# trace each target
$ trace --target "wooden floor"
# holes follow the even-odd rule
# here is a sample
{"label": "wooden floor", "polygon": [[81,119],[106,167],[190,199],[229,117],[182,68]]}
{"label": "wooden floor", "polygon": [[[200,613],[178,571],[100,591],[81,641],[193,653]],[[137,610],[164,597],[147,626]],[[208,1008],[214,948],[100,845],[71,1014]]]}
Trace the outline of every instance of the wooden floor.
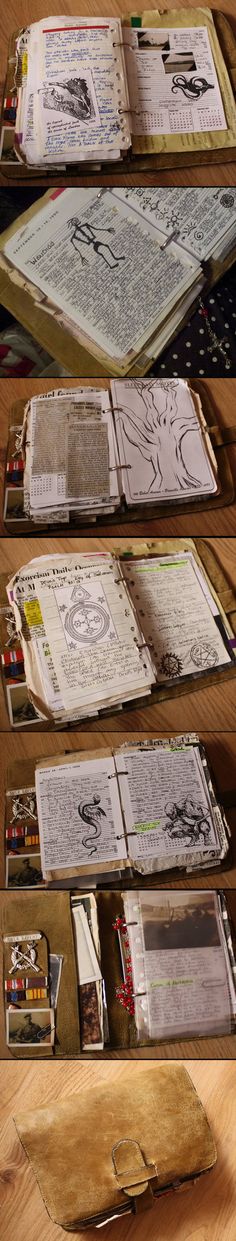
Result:
{"label": "wooden floor", "polygon": [[[167,732],[188,730],[225,731],[236,729],[236,684],[235,679],[230,680],[183,695],[178,699],[170,699],[147,707],[114,713],[106,719],[106,728],[110,731],[154,730]],[[136,541],[132,533],[129,539],[118,536],[86,539],[66,536],[58,538],[38,537],[4,538],[0,540],[0,572],[13,572],[33,557],[55,552],[111,550],[119,547],[124,550]],[[212,547],[219,562],[225,570],[230,583],[236,586],[236,537],[229,538],[208,538],[207,543]],[[0,731],[11,731],[2,686],[0,690]],[[101,719],[90,722],[90,731],[103,732],[105,722]],[[79,725],[76,730],[78,736],[81,730]]]}
{"label": "wooden floor", "polygon": [[[189,536],[203,535],[208,536],[233,536],[236,529],[236,500],[232,505],[219,508],[209,508],[202,512],[149,520],[144,523],[127,521],[119,525],[118,518],[116,525],[99,527],[99,522],[96,528],[98,534],[116,535],[120,537],[141,535],[146,537],[186,535],[186,529]],[[0,382],[0,533],[5,533],[2,519],[3,507],[3,490],[10,411],[16,400],[28,401],[33,396],[57,386],[57,380],[23,379],[5,379]],[[203,385],[215,411],[217,424],[223,427],[234,427],[236,423],[236,379],[207,379]],[[236,442],[228,448],[229,461],[236,488]],[[109,387],[109,380],[98,379],[93,382],[99,387]],[[60,379],[60,387],[67,387],[69,381],[65,379]],[[73,386],[80,385],[81,381],[73,379]],[[92,383],[90,379],[83,379],[83,385]],[[84,535],[89,534],[90,530],[85,528]]]}
{"label": "wooden floor", "polygon": [[[9,748],[9,736],[0,733],[1,758],[0,777],[0,872],[0,889],[5,886],[4,833],[5,803],[5,790],[7,786],[7,772],[9,761],[22,761],[22,773],[23,785],[25,785],[23,760],[53,756],[68,751],[74,752],[78,749],[93,751],[107,746],[113,749],[125,743],[127,736],[126,732],[112,732],[102,731],[95,737],[91,731],[80,731],[79,736],[74,732],[62,732],[54,734],[42,733],[13,733]],[[190,877],[184,880],[168,882],[168,877],[164,887],[213,888],[221,887],[228,889],[236,887],[236,732],[214,732],[206,733],[200,728],[200,738],[205,746],[212,771],[219,801],[224,803],[226,797],[231,795],[234,805],[225,812],[232,834],[232,857],[228,866],[224,870],[202,874],[200,878]],[[149,738],[165,734],[158,730],[145,730],[141,737]],[[140,741],[140,733],[136,728],[132,735],[132,741]],[[157,887],[162,886],[157,878]]]}
{"label": "wooden floor", "polygon": [[[146,1241],[147,1234],[150,1241],[169,1241],[173,1237],[175,1241],[235,1241],[236,1193],[236,1079],[235,1066],[226,1062],[219,1063],[193,1060],[188,1063],[187,1068],[204,1106],[215,1137],[218,1157],[215,1169],[184,1194],[173,1194],[158,1201],[148,1216],[127,1217],[106,1226],[105,1233],[107,1241]],[[117,1081],[121,1083],[131,1075],[131,1098],[139,1074],[151,1071],[154,1065],[75,1063],[60,1064],[22,1065],[9,1064],[7,1074],[3,1064],[0,1070],[0,1079],[2,1098],[2,1128],[0,1148],[1,1166],[2,1241],[12,1241],[13,1236],[19,1241],[34,1241],[37,1236],[43,1241],[63,1241],[64,1231],[52,1222],[48,1216],[31,1168],[17,1136],[12,1117],[30,1106],[44,1105],[70,1095],[85,1086],[91,1090],[94,1084]],[[96,1233],[92,1229],[88,1235],[95,1239]],[[105,1116],[100,1122],[105,1124]],[[79,1236],[78,1232],[69,1235]]]}
{"label": "wooden floor", "polygon": [[[132,174],[116,173],[103,176],[100,172],[92,184],[116,184],[138,185],[142,184],[174,186],[197,185],[228,186],[236,183],[236,163],[226,162],[223,155],[221,163],[215,165],[211,163],[186,169],[178,169],[168,172]],[[6,69],[9,38],[13,32],[49,14],[78,15],[78,0],[50,0],[50,5],[43,0],[34,0],[33,9],[31,0],[9,0],[8,4],[2,6],[2,15],[0,15],[0,95],[3,88]],[[83,16],[100,16],[110,16],[119,17],[130,13],[132,6],[129,0],[84,0],[82,7]],[[212,10],[221,10],[229,20],[236,34],[235,0],[216,0],[212,0],[211,5]],[[184,8],[183,0],[165,0],[165,10]],[[136,13],[143,12],[145,5],[139,0],[134,8]],[[81,180],[75,177],[71,173],[69,184],[81,184]],[[158,9],[157,0],[150,0],[149,9]],[[84,186],[91,184],[89,177],[83,179]],[[6,184],[5,176],[0,175],[0,184]],[[20,181],[23,186],[29,183],[27,177]],[[63,176],[56,182],[63,185],[65,180]],[[38,173],[34,183],[41,184]],[[8,184],[17,184],[14,180],[8,180]]]}

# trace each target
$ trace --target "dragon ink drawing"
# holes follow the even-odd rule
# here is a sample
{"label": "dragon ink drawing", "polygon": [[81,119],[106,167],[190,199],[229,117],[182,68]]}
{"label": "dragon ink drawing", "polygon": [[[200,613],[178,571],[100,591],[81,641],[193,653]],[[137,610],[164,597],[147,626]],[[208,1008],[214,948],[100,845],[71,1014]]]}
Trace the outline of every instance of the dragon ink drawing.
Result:
{"label": "dragon ink drawing", "polygon": [[106,266],[112,269],[117,268],[121,262],[125,262],[126,256],[117,256],[113,251],[106,238],[108,234],[114,234],[115,231],[113,227],[101,228],[95,228],[88,222],[81,223],[77,217],[72,217],[68,222],[68,228],[72,230],[70,240],[73,247],[79,255],[82,264],[89,262],[83,252],[80,248],[81,244],[92,248],[93,252],[102,258]]}
{"label": "dragon ink drawing", "polygon": [[210,830],[210,817],[201,804],[195,803],[191,797],[188,796],[176,802],[167,802],[165,808],[167,819],[164,829],[167,833],[171,841],[177,840],[181,840],[185,843],[196,844],[206,843]]}
{"label": "dragon ink drawing", "polygon": [[[186,417],[181,413],[178,404],[178,384],[174,381],[151,381],[135,380],[135,386],[139,399],[141,409],[134,412],[124,406],[119,408],[119,416],[125,438],[138,449],[142,458],[148,462],[152,468],[153,476],[150,483],[149,492],[155,487],[160,492],[173,491],[177,486],[183,492],[192,488],[198,490],[200,486],[200,480],[193,476],[184,460],[184,438],[192,430],[196,430],[196,420],[194,416]],[[165,477],[168,464],[168,487],[166,487]]]}
{"label": "dragon ink drawing", "polygon": [[101,808],[100,803],[101,800],[99,796],[94,795],[92,802],[88,803],[81,802],[78,807],[78,812],[79,816],[86,825],[88,825],[89,831],[82,839],[82,844],[85,849],[89,851],[90,856],[97,852],[97,843],[102,831],[102,817],[106,817],[105,811]]}
{"label": "dragon ink drawing", "polygon": [[171,88],[172,93],[182,92],[187,99],[193,102],[201,98],[208,90],[214,90],[214,85],[207,83],[205,78],[192,77],[189,81],[184,74],[173,75],[173,84]]}

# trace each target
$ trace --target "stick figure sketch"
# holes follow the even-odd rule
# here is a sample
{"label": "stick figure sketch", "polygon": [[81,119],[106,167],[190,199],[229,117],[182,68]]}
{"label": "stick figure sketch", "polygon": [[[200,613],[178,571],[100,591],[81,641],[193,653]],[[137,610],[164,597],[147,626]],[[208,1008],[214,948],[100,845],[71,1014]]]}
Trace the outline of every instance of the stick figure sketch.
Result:
{"label": "stick figure sketch", "polygon": [[84,245],[88,247],[92,247],[93,252],[102,258],[106,266],[112,269],[117,268],[121,262],[125,262],[125,255],[119,256],[115,254],[106,238],[108,234],[114,234],[115,230],[111,227],[105,229],[92,226],[88,221],[81,224],[78,217],[72,217],[68,222],[68,229],[71,231],[70,240],[73,247],[79,255],[82,264],[89,261],[83,253],[80,247]]}
{"label": "stick figure sketch", "polygon": [[[193,412],[192,417],[181,414],[178,403],[178,383],[172,382],[148,380],[135,380],[135,386],[139,399],[139,407],[134,411],[124,406],[119,408],[119,416],[125,438],[137,448],[143,458],[150,464],[153,474],[148,491],[151,492],[154,486],[160,492],[172,491],[177,487],[183,492],[192,488],[198,490],[202,481],[193,475],[188,467],[184,457],[184,440],[191,430],[196,430],[196,419]],[[168,466],[168,486],[165,485]]]}

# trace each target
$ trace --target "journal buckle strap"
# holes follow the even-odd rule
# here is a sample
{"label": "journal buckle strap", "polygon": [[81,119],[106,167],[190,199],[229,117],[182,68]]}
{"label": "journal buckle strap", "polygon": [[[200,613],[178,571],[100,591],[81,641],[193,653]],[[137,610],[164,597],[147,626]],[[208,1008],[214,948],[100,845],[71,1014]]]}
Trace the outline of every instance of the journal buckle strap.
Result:
{"label": "journal buckle strap", "polygon": [[117,1181],[119,1187],[128,1197],[133,1199],[134,1212],[150,1209],[154,1202],[153,1190],[150,1181],[157,1178],[157,1170],[154,1163],[146,1163],[145,1159],[140,1146],[138,1142],[129,1138],[121,1140],[112,1147],[112,1157]]}

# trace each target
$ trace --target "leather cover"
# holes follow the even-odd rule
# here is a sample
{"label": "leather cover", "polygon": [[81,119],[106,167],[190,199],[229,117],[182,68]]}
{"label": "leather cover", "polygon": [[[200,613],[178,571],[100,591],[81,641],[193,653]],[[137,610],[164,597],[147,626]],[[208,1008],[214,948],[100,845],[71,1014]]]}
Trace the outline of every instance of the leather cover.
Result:
{"label": "leather cover", "polygon": [[112,1080],[93,1088],[81,1088],[76,1095],[66,1098],[58,1104],[26,1112],[14,1119],[23,1146],[31,1162],[47,1209],[54,1222],[69,1230],[101,1222],[114,1213],[140,1209],[154,1203],[154,1198],[166,1188],[177,1188],[212,1168],[216,1160],[216,1148],[206,1115],[190,1078],[184,1067],[176,1064],[158,1067],[139,1073],[137,1066],[132,1066],[124,1079]]}

